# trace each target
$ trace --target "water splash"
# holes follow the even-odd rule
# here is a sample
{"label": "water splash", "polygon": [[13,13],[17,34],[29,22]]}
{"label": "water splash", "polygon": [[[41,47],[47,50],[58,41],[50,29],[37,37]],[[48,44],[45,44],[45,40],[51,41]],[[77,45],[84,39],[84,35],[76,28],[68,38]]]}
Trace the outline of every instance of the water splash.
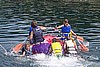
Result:
{"label": "water splash", "polygon": [[54,56],[47,56],[43,54],[39,54],[37,55],[31,56],[32,59],[35,60],[34,63],[30,63],[30,66],[34,66],[33,67],[37,65],[39,65],[39,67],[44,67],[42,66],[47,67],[83,67],[83,65],[78,58],[79,57],[74,57],[72,56],[68,57],[64,57],[58,58]]}
{"label": "water splash", "polygon": [[83,62],[84,66],[85,67],[100,67],[100,62],[96,62],[98,63],[94,62],[87,61]]}
{"label": "water splash", "polygon": [[83,43],[85,46],[89,46],[89,42],[88,41],[84,41]]}
{"label": "water splash", "polygon": [[88,57],[88,60],[93,60],[91,61],[95,60],[99,60],[99,58],[98,57],[94,55],[95,56],[92,55]]}
{"label": "water splash", "polygon": [[[34,55],[34,57],[33,57],[35,60],[33,60],[34,63],[30,63],[30,66],[34,67],[34,66],[37,66],[37,67],[92,67],[92,66],[95,66],[95,67],[100,67],[100,64],[99,63],[91,62],[80,57],[80,56],[77,56],[75,57],[76,56],[62,57],[58,59],[57,57],[54,56],[47,56],[43,54]],[[32,57],[31,58],[32,58]],[[42,57],[42,58],[41,57]],[[36,60],[37,59],[37,60]]]}
{"label": "water splash", "polygon": [[8,53],[6,49],[1,45],[0,46],[4,51],[4,54],[7,55]]}
{"label": "water splash", "polygon": [[18,54],[16,54],[12,51],[8,52],[5,48],[4,46],[0,45],[0,46],[3,50],[5,52],[1,52],[4,54],[8,56],[18,56]]}

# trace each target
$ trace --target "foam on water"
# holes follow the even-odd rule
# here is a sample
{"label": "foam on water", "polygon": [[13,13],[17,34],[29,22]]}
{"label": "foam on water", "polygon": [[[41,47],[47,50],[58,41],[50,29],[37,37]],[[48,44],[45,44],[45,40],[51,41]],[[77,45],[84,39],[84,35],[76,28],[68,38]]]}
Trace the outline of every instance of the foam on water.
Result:
{"label": "foam on water", "polygon": [[93,66],[100,67],[100,63],[99,62],[97,63],[90,61],[88,61],[88,59],[94,60],[98,60],[100,59],[96,56],[95,58],[95,56],[91,56],[87,58],[87,60],[86,60],[82,58],[78,55],[77,56],[73,56],[69,55],[68,57],[62,57],[58,58],[54,56],[48,56],[44,54],[38,54],[25,57],[19,57],[19,55],[15,54],[12,52],[7,52],[7,51],[1,44],[1,48],[3,49],[5,55],[7,55],[17,57],[15,58],[21,62],[18,63],[22,64],[20,63],[26,62],[33,61],[28,64],[32,67],[36,66],[39,67],[89,67]]}
{"label": "foam on water", "polygon": [[89,46],[89,42],[88,41],[84,41],[83,43],[85,46]]}
{"label": "foam on water", "polygon": [[[33,62],[35,63],[30,63],[30,66],[35,67],[33,66],[46,67],[92,67],[93,66],[100,67],[100,63],[91,62],[82,58],[79,56],[75,56],[63,57],[59,58],[52,56],[47,56],[43,54],[38,54],[30,57],[33,58]],[[34,59],[35,59],[35,60],[34,61]]]}
{"label": "foam on water", "polygon": [[42,66],[49,67],[83,67],[83,65],[78,58],[79,57],[72,57],[74,56],[67,57],[63,57],[59,58],[52,56],[47,56],[43,54],[39,54],[32,57],[31,55],[31,59],[35,59],[34,64],[32,63],[29,65],[34,67],[35,65],[39,65],[39,67],[44,67]]}

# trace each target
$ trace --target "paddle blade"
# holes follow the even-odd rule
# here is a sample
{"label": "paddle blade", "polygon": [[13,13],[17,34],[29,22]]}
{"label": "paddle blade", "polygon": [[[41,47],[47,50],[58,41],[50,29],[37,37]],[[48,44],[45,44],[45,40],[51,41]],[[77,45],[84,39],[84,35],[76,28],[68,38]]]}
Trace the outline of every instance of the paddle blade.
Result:
{"label": "paddle blade", "polygon": [[21,43],[17,45],[13,48],[13,52],[18,53],[21,48],[22,48],[23,44]]}
{"label": "paddle blade", "polygon": [[77,36],[77,38],[78,40],[83,42],[84,40],[84,38],[79,36]]}
{"label": "paddle blade", "polygon": [[80,44],[80,47],[83,52],[86,52],[90,50],[85,46],[82,44]]}

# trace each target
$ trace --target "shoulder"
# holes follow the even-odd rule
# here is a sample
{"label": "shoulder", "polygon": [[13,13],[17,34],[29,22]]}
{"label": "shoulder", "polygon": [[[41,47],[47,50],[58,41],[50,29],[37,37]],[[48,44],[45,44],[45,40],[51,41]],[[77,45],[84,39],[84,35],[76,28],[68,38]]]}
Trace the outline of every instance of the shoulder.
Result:
{"label": "shoulder", "polygon": [[33,29],[32,27],[29,28],[31,32]]}
{"label": "shoulder", "polygon": [[72,25],[68,24],[69,27],[72,27],[70,26]]}
{"label": "shoulder", "polygon": [[32,29],[31,25],[29,28]]}
{"label": "shoulder", "polygon": [[28,28],[33,28],[31,26]]}

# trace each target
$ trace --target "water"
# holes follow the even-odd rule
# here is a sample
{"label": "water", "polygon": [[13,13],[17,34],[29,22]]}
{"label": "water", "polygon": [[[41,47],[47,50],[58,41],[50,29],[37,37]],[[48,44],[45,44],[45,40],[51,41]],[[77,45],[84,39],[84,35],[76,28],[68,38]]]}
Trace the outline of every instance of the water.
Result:
{"label": "water", "polygon": [[4,55],[4,51],[1,46],[0,49],[0,67],[100,67],[100,19],[99,21],[100,15],[100,4],[92,3],[87,3],[83,2],[79,3],[74,3],[68,2],[70,3],[62,2],[64,3],[58,2],[39,2],[35,1],[31,2],[12,2],[14,1],[9,2],[5,1],[7,2],[0,2],[0,45],[1,45],[8,51],[17,44],[24,41],[25,38],[27,38],[28,33],[30,25],[30,23],[34,18],[38,23],[40,25],[47,26],[47,30],[45,32],[44,30],[44,35],[53,33],[51,34],[57,35],[58,33],[56,30],[55,33],[52,29],[52,28],[61,24],[66,17],[69,21],[70,25],[71,25],[74,32],[76,32],[76,34],[85,38],[90,43],[89,47],[90,51],[86,53],[80,53],[84,59],[80,58],[79,59],[81,60],[77,60],[77,57],[73,57],[69,58],[68,57],[60,59],[59,60],[54,58],[54,57],[47,58],[46,59],[44,55],[35,56],[35,58],[39,58],[39,60],[32,60],[25,58],[16,57],[8,56]]}

